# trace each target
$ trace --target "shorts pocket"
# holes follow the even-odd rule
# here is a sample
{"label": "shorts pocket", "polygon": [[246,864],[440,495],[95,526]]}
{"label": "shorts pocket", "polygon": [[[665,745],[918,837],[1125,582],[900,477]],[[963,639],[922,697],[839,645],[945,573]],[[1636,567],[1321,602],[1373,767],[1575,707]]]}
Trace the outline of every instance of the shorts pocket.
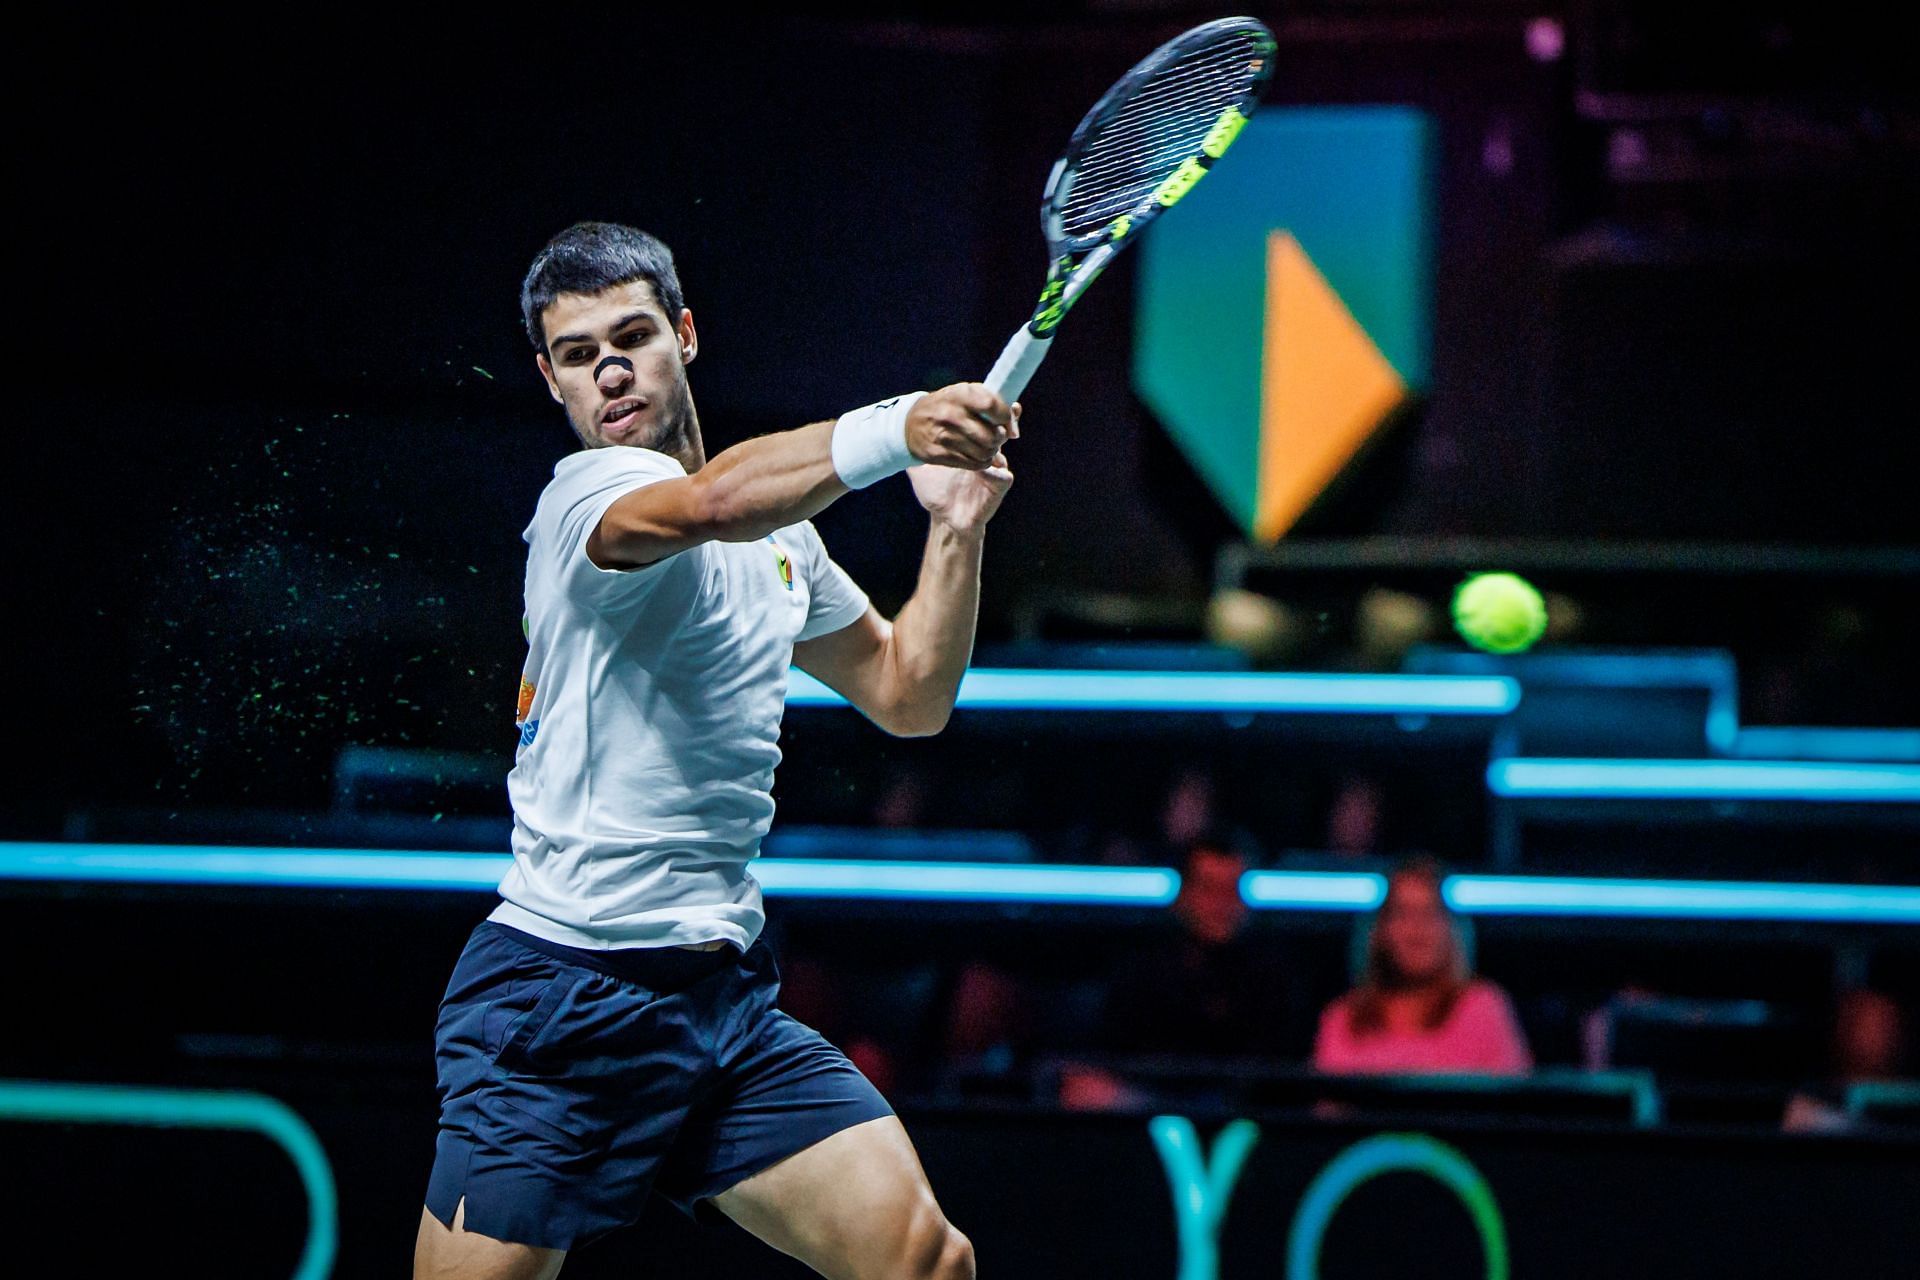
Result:
{"label": "shorts pocket", "polygon": [[528,1065],[537,1053],[556,1015],[582,981],[581,975],[562,972],[549,979],[532,1009],[508,1026],[505,1040],[495,1057],[496,1065],[508,1070],[514,1070]]}
{"label": "shorts pocket", "polygon": [[587,1154],[594,1145],[589,1137],[574,1132],[510,1100],[497,1089],[488,1089],[479,1094],[477,1106],[491,1119],[512,1132],[534,1136],[568,1154]]}

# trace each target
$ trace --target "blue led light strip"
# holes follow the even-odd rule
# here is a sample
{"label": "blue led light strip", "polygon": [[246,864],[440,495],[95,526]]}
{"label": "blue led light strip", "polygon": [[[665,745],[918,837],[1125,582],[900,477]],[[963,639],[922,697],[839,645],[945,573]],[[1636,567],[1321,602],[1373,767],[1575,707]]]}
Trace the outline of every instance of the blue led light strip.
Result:
{"label": "blue led light strip", "polygon": [[[0,843],[0,879],[308,887],[493,891],[512,862],[508,855],[333,849],[286,849],[241,847]],[[749,865],[767,893],[776,896],[943,901],[991,901],[1158,907],[1170,903],[1179,889],[1179,874],[1166,868],[1119,868],[1055,865],[764,858]]]}
{"label": "blue led light strip", "polygon": [[512,862],[505,854],[430,853],[349,849],[53,843],[0,843],[0,879],[11,879],[262,886],[460,890],[494,890]]}
{"label": "blue led light strip", "polygon": [[1512,758],[1493,761],[1486,776],[1492,794],[1508,798],[1744,800],[1873,803],[1920,803],[1920,765],[1746,760],[1657,760]]}
{"label": "blue led light strip", "polygon": [[1920,763],[1920,729],[1789,726],[1752,726],[1740,728],[1729,754],[1753,759]]}
{"label": "blue led light strip", "polygon": [[[0,843],[0,879],[291,887],[493,891],[511,862],[507,855],[327,849]],[[1890,886],[1460,875],[1447,878],[1444,892],[1453,908],[1467,914],[1701,918],[1920,924],[1920,886]],[[1168,905],[1179,891],[1179,875],[1171,869],[1055,865],[762,858],[750,868],[769,896],[912,901],[1017,902],[1155,907]],[[1384,897],[1385,879],[1376,873],[1256,871],[1242,877],[1241,895],[1254,908],[1356,912],[1375,909]]]}
{"label": "blue led light strip", "polygon": [[1465,914],[1674,918],[1920,924],[1920,887],[1701,881],[1638,880],[1462,875],[1449,878],[1442,890],[1451,907]]}
{"label": "blue led light strip", "polygon": [[1240,886],[1243,900],[1250,906],[1275,909],[1364,911],[1376,909],[1385,898],[1386,878],[1376,873],[1255,871],[1243,875]]}
{"label": "blue led light strip", "polygon": [[756,859],[748,868],[768,894],[781,896],[919,900],[956,900],[1164,906],[1172,902],[1181,883],[1177,872],[1164,868],[1119,868],[1055,865],[842,861],[791,859]]}
{"label": "blue led light strip", "polygon": [[[1653,880],[1461,874],[1448,877],[1442,890],[1450,906],[1464,914],[1520,916],[1545,915],[1627,918],[1679,918],[1920,924],[1920,887],[1704,881]],[[1358,912],[1376,909],[1384,899],[1385,877],[1373,873],[1247,872],[1240,884],[1244,901],[1256,908]]]}
{"label": "blue led light strip", "polygon": [[[963,678],[955,706],[972,709],[1278,713],[1319,713],[1478,716],[1503,716],[1519,704],[1519,685],[1509,677],[1065,670],[1047,669],[970,669]],[[788,706],[841,706],[845,700],[825,685],[795,668],[789,673]]]}

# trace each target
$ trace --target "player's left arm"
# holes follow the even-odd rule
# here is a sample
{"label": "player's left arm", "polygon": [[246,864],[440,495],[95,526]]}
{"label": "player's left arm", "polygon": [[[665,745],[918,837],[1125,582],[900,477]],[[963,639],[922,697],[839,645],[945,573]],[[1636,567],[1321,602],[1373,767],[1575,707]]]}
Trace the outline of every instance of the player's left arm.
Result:
{"label": "player's left arm", "polygon": [[[977,471],[922,465],[907,470],[917,497],[930,514],[929,534],[914,593],[891,622],[870,607],[853,625],[794,645],[794,664],[840,693],[884,730],[899,736],[924,736],[939,732],[947,722],[972,651],[977,619],[984,531],[1013,480],[1003,452],[988,469]],[[1015,404],[1009,438],[1018,437],[1020,407]]]}

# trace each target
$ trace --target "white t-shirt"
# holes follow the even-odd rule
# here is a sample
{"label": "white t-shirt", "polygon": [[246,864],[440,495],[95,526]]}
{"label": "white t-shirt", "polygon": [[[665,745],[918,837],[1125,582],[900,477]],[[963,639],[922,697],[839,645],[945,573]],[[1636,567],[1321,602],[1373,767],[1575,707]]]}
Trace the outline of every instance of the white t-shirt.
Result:
{"label": "white t-shirt", "polygon": [[779,729],[794,643],[846,627],[864,615],[869,599],[827,553],[811,522],[802,521],[754,542],[707,542],[635,570],[602,570],[586,554],[587,539],[615,499],[647,484],[688,474],[676,459],[650,449],[616,446],[584,450],[560,460],[523,537],[530,544],[525,588],[529,649],[517,711],[520,745],[507,784],[514,814],[512,866],[499,886],[503,901],[489,918],[564,945],[599,949],[689,944],[722,939],[746,949],[765,924],[760,889],[745,869],[771,824]]}

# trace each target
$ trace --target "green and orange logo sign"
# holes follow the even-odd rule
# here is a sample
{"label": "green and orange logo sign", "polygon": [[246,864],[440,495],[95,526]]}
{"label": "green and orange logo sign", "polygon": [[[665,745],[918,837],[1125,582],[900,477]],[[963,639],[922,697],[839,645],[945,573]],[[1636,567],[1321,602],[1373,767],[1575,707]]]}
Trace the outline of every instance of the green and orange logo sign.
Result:
{"label": "green and orange logo sign", "polygon": [[1267,109],[1243,126],[1230,163],[1221,165],[1142,243],[1135,365],[1136,387],[1224,506],[1251,537],[1271,543],[1292,527],[1393,411],[1426,386],[1431,322],[1432,126],[1422,112],[1400,107]]}

